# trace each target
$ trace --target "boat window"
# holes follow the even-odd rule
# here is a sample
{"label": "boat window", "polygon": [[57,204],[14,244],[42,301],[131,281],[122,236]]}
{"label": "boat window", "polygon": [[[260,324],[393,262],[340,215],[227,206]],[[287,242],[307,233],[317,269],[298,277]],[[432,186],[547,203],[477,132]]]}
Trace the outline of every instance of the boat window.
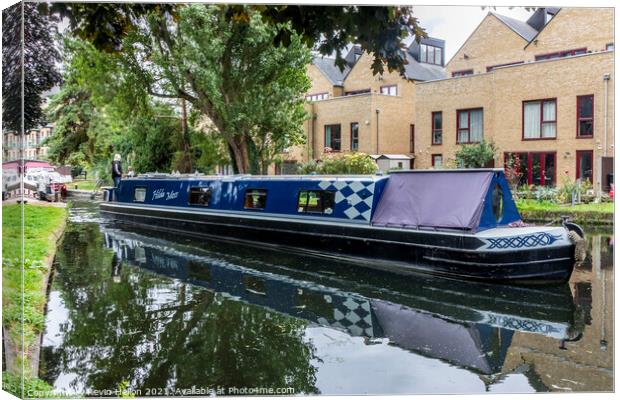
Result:
{"label": "boat window", "polygon": [[309,213],[313,213],[332,214],[333,212],[335,193],[334,191],[314,190],[306,190],[304,191],[300,191],[298,197],[298,212]]}
{"label": "boat window", "polygon": [[189,204],[194,205],[209,206],[211,198],[211,188],[207,187],[191,187],[189,195]]}
{"label": "boat window", "polygon": [[266,204],[267,194],[267,190],[261,189],[249,189],[245,191],[244,208],[247,209],[264,209]]}
{"label": "boat window", "polygon": [[135,187],[134,190],[134,202],[144,202],[146,197],[146,187]]}
{"label": "boat window", "polygon": [[503,214],[503,193],[500,185],[496,184],[492,194],[492,210],[495,218],[498,223],[501,219]]}

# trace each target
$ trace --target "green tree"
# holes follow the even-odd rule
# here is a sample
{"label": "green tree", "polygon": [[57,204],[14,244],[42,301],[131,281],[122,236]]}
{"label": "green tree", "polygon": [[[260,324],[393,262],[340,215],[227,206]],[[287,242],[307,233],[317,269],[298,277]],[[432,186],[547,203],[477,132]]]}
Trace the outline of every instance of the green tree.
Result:
{"label": "green tree", "polygon": [[[56,25],[49,20],[46,15],[39,13],[36,3],[20,2],[2,11],[2,57],[3,61],[2,70],[2,126],[3,130],[18,132],[26,132],[40,125],[43,121],[42,101],[41,94],[60,82],[61,76],[56,69],[55,63],[60,60],[60,56],[54,45],[52,37]],[[22,83],[24,96],[22,111]],[[22,39],[22,21],[23,23],[23,42]]]}
{"label": "green tree", "polygon": [[200,172],[211,172],[217,164],[225,161],[217,139],[190,125],[186,136],[182,128],[182,119],[173,104],[152,98],[145,93],[144,88],[137,85],[122,74],[123,65],[117,56],[98,51],[90,43],[79,40],[65,39],[63,47],[65,62],[64,83],[59,93],[53,97],[47,110],[49,119],[56,123],[55,135],[47,141],[50,147],[49,158],[53,161],[81,167],[85,164],[99,173],[100,177],[105,178],[109,175],[109,163],[113,153],[123,154],[123,160],[139,172],[180,170],[179,165],[188,153],[193,159],[192,163]]}
{"label": "green tree", "polygon": [[162,98],[181,98],[190,103],[195,110],[208,117],[214,130],[226,143],[237,171],[241,173],[258,173],[262,165],[269,164],[275,155],[286,147],[303,141],[303,122],[306,116],[303,106],[303,95],[311,85],[304,71],[312,56],[296,35],[288,47],[272,45],[278,29],[264,23],[258,13],[250,13],[248,20],[227,19],[226,8],[196,4],[178,9],[178,22],[166,15],[150,14],[145,23],[127,35],[122,55],[127,67],[127,79],[141,83],[149,95]]}
{"label": "green tree", "polygon": [[[362,49],[374,55],[373,70],[375,74],[383,72],[386,65],[389,71],[397,70],[404,76],[406,62],[401,53],[401,39],[413,33],[417,40],[427,35],[413,15],[411,7],[377,6],[308,6],[286,5],[218,5],[227,21],[249,21],[254,13],[259,13],[263,22],[277,30],[272,42],[277,46],[294,44],[294,37],[299,35],[308,47],[316,47],[319,52],[325,55],[335,53],[337,65],[344,67],[343,51],[350,42],[360,43]],[[93,43],[98,49],[110,52],[120,51],[123,47],[123,38],[138,26],[140,19],[150,13],[167,14],[173,18],[177,18],[183,4],[77,3],[68,3],[59,2],[50,4],[42,3],[39,6],[43,11],[66,18],[73,33],[77,36]]]}
{"label": "green tree", "polygon": [[497,149],[493,142],[488,142],[483,140],[480,143],[460,146],[455,155],[455,166],[458,168],[484,168],[494,159]]}

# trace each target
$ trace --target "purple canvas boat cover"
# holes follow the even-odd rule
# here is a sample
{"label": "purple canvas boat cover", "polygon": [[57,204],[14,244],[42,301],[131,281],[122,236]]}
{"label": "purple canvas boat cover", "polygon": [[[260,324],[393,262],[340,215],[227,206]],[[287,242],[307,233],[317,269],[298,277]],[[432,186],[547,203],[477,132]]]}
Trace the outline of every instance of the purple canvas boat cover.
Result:
{"label": "purple canvas boat cover", "polygon": [[395,173],[390,175],[388,182],[372,219],[372,225],[388,227],[402,227],[413,228],[426,227],[467,229],[475,231],[478,226],[484,203],[484,199],[493,176],[493,171],[418,171],[410,173]]}

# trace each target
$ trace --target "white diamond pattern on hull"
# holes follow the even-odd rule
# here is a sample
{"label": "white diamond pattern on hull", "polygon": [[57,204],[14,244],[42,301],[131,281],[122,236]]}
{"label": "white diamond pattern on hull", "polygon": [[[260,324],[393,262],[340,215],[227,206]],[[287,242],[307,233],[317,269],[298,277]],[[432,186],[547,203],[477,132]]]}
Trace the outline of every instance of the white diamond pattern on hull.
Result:
{"label": "white diamond pattern on hull", "polygon": [[330,181],[326,180],[320,182],[318,186],[323,190],[336,190],[334,199],[336,204],[340,204],[345,200],[348,206],[345,210],[344,213],[347,218],[368,221],[370,221],[374,196],[375,187],[376,182],[371,182],[356,180],[351,181],[337,180]]}

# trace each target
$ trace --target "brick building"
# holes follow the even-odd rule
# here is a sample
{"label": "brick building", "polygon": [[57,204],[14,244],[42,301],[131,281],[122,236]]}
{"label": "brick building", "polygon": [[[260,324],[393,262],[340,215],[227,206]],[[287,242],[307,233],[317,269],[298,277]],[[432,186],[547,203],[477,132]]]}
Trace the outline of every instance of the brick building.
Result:
{"label": "brick building", "polygon": [[[49,148],[43,144],[43,141],[52,135],[53,131],[53,127],[50,123],[40,128],[32,130],[26,135],[24,137],[24,149],[23,158],[30,160],[45,160],[48,152]],[[19,147],[19,136],[11,132],[3,132],[3,162],[6,162],[16,160],[20,158]]]}
{"label": "brick building", "polygon": [[407,156],[407,165],[413,152],[415,129],[414,125],[416,96],[415,86],[420,82],[444,77],[444,40],[427,38],[418,43],[412,40],[404,54],[407,60],[405,79],[396,72],[373,76],[371,68],[373,56],[362,52],[359,46],[351,46],[346,56],[346,67],[341,71],[335,64],[333,58],[316,56],[308,68],[308,74],[313,84],[307,95],[309,117],[304,127],[308,138],[306,146],[291,148],[285,156],[285,162],[280,171],[287,173],[287,165],[311,159],[322,159],[326,152],[339,152],[358,151],[370,154],[397,154]]}
{"label": "brick building", "polygon": [[499,150],[494,161],[494,166],[503,166],[509,159],[518,164],[522,183],[550,185],[561,184],[564,179],[591,178],[596,188],[608,189],[608,175],[613,169],[614,127],[614,43],[613,9],[593,8],[540,8],[526,21],[520,21],[490,12],[446,65],[446,78],[417,84],[415,111],[416,137],[415,148],[416,168],[429,168],[453,164],[454,154],[462,144],[493,140]]}

